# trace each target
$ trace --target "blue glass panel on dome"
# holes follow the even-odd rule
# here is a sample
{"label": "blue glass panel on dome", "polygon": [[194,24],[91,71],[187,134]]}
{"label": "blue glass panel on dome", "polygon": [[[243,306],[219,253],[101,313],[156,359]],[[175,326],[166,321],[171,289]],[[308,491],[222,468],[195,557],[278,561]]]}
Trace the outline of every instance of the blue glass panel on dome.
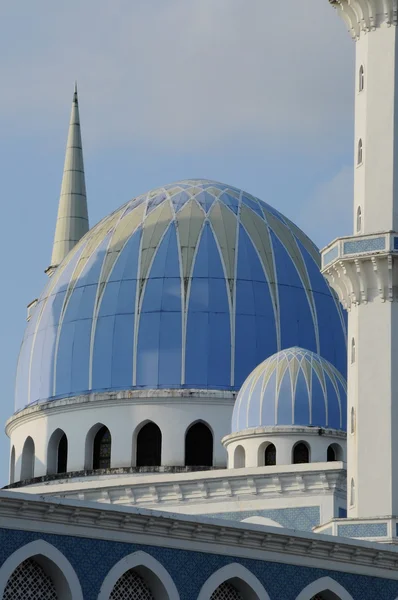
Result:
{"label": "blue glass panel on dome", "polygon": [[326,412],[326,408],[325,395],[318,377],[314,371],[312,371],[312,417],[311,424],[312,426],[325,427],[327,426]]}
{"label": "blue glass panel on dome", "polygon": [[268,284],[256,251],[249,237],[244,228],[240,225],[239,232],[236,289],[236,305],[235,310],[236,314],[235,337],[235,385],[240,387],[248,373],[252,371],[254,367],[277,350],[275,320],[273,308]]}
{"label": "blue glass panel on dome", "polygon": [[258,202],[250,198],[246,195],[242,193],[242,203],[249,207],[250,208],[258,215],[264,220],[264,216]]}
{"label": "blue glass panel on dome", "polygon": [[317,352],[315,334],[315,327],[308,300],[303,285],[292,260],[285,248],[275,234],[271,230],[271,236],[276,262],[279,297],[281,332],[281,344],[282,348],[288,348],[296,345]]}
{"label": "blue glass panel on dome", "polygon": [[136,382],[138,387],[146,387],[152,385],[158,388],[159,384],[159,344],[160,322],[161,312],[145,313],[141,315],[139,329],[137,351],[137,363]]}
{"label": "blue glass panel on dome", "polygon": [[161,316],[159,342],[159,383],[160,387],[174,387],[181,383],[182,353],[182,327],[181,312],[162,312]]}
{"label": "blue glass panel on dome", "polygon": [[261,413],[261,419],[260,424],[264,426],[271,426],[277,424],[276,413],[276,371],[273,371],[262,396]]}
{"label": "blue glass panel on dome", "polygon": [[167,199],[167,194],[164,192],[159,192],[155,197],[148,200],[146,213],[148,214],[153,211],[153,210]]}
{"label": "blue glass panel on dome", "polygon": [[208,192],[204,191],[201,192],[197,194],[196,194],[195,198],[198,203],[203,209],[206,213],[208,213],[213,204],[215,200],[214,196]]}
{"label": "blue glass panel on dome", "polygon": [[180,211],[191,198],[191,196],[187,193],[183,191],[171,197],[171,200],[174,207],[174,209],[176,213]]}
{"label": "blue glass panel on dome", "polygon": [[262,387],[264,378],[263,374],[260,374],[256,382],[254,376],[253,377],[249,389],[250,391],[250,395],[259,399],[259,401],[255,402],[250,402],[246,413],[247,427],[256,427],[260,421],[261,405]]}
{"label": "blue glass panel on dome", "polygon": [[72,355],[74,340],[74,336],[75,322],[70,323],[64,323],[61,330],[60,339],[56,362],[56,380],[55,395],[69,394],[72,389]]}
{"label": "blue glass panel on dome", "polygon": [[138,260],[142,230],[140,227],[130,238],[120,253],[118,258],[110,275],[109,281],[117,281],[125,279],[137,279]]}
{"label": "blue glass panel on dome", "polygon": [[310,414],[309,397],[309,393],[305,378],[302,370],[300,369],[297,376],[296,382],[296,386],[294,402],[294,425],[302,425],[307,426],[310,422]]}
{"label": "blue glass panel on dome", "polygon": [[115,314],[119,298],[120,291],[121,281],[109,281],[106,286],[99,305],[99,309],[98,314],[102,317],[107,316],[111,316]]}
{"label": "blue glass panel on dome", "polygon": [[107,389],[111,388],[112,382],[112,371],[113,339],[115,323],[115,316],[104,316],[97,319],[95,334],[95,340],[93,352],[92,379],[92,384],[95,389]]}
{"label": "blue glass panel on dome", "polygon": [[239,200],[230,194],[226,193],[224,193],[220,195],[219,200],[221,201],[236,214],[238,214],[239,208]]}
{"label": "blue glass panel on dome", "polygon": [[133,210],[137,207],[142,204],[146,201],[146,195],[143,195],[139,197],[130,201],[127,205],[125,210],[123,214],[123,217],[130,213]]}
{"label": "blue glass panel on dome", "polygon": [[[189,302],[187,320],[186,361],[186,385],[196,381],[196,372],[206,373],[205,382],[206,387],[213,385],[217,387],[224,386],[230,387],[230,373],[231,363],[230,348],[231,344],[229,306],[228,302],[226,284],[220,256],[213,234],[208,223],[206,223],[202,235],[193,273]],[[198,342],[202,345],[200,355],[195,347],[197,343],[196,337],[199,326],[205,327],[208,332],[200,335]],[[206,317],[199,316],[199,311],[203,311]]]}
{"label": "blue glass panel on dome", "polygon": [[327,394],[328,412],[328,426],[335,429],[341,429],[340,409],[338,400],[336,390],[329,376],[327,376],[326,379]]}
{"label": "blue glass panel on dome", "polygon": [[292,391],[291,380],[289,369],[286,369],[279,387],[278,401],[277,408],[277,425],[291,425],[293,421],[292,395]]}
{"label": "blue glass panel on dome", "polygon": [[91,326],[92,322],[91,318],[86,320],[75,321],[74,340],[72,352],[71,375],[71,381],[72,389],[78,392],[88,391],[89,385],[89,375]]}
{"label": "blue glass panel on dome", "polygon": [[112,365],[112,387],[121,389],[131,387],[133,380],[133,352],[134,330],[135,314],[120,314],[115,316],[115,322],[113,342]]}
{"label": "blue glass panel on dome", "polygon": [[[263,211],[265,212],[269,212],[270,213],[285,225],[287,225],[287,223],[283,217],[284,216],[267,203],[263,201],[261,201],[261,206],[263,207]],[[266,213],[265,215],[265,219],[267,217]]]}
{"label": "blue glass panel on dome", "polygon": [[189,317],[187,321],[186,346],[185,381],[186,387],[194,387],[202,385],[203,389],[208,387],[208,360],[207,356],[209,344],[209,317],[207,312],[194,311],[190,306],[189,313]]}
{"label": "blue glass panel on dome", "polygon": [[116,308],[114,312],[117,314],[127,314],[135,312],[135,298],[136,294],[137,280],[124,280],[120,282],[120,286],[117,298]]}

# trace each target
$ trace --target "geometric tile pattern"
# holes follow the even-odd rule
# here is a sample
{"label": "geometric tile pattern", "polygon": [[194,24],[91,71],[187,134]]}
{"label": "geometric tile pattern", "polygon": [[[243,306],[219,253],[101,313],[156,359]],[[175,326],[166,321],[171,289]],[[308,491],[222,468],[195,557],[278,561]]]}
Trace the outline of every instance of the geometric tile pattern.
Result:
{"label": "geometric tile pattern", "polygon": [[58,598],[53,582],[40,565],[34,559],[28,559],[21,563],[12,574],[5,588],[3,596],[3,600],[57,600]]}
{"label": "geometric tile pattern", "polygon": [[329,576],[345,588],[354,600],[395,600],[398,596],[398,581],[381,578],[312,567],[304,567],[278,562],[270,562],[220,554],[186,550],[126,542],[117,542],[66,535],[58,535],[19,530],[0,529],[0,565],[14,552],[24,545],[40,538],[53,545],[66,556],[79,578],[83,593],[84,600],[97,600],[100,589],[105,577],[114,565],[128,555],[139,550],[146,552],[162,564],[174,582],[180,595],[180,600],[192,600],[197,598],[202,587],[209,577],[219,569],[235,562],[250,570],[264,587],[272,600],[295,600],[300,592],[311,583],[320,578]]}
{"label": "geometric tile pattern", "polygon": [[303,531],[312,531],[312,529],[320,524],[320,508],[317,506],[310,506],[308,507],[273,509],[242,511],[216,513],[206,514],[206,517],[212,517],[218,519],[222,519],[241,522],[245,519],[256,516],[268,518],[278,523],[285,528]]}
{"label": "geometric tile pattern", "polygon": [[133,570],[129,570],[117,581],[111,593],[109,600],[155,600],[151,592],[145,582],[144,579]]}
{"label": "geometric tile pattern", "polygon": [[242,596],[235,587],[227,582],[225,582],[218,587],[212,594],[209,600],[243,600]]}
{"label": "geometric tile pattern", "polygon": [[379,537],[387,537],[387,523],[365,523],[363,524],[354,524],[338,525],[338,536],[354,538],[363,538],[370,537],[374,538]]}
{"label": "geometric tile pattern", "polygon": [[351,254],[383,250],[385,249],[386,239],[385,237],[379,237],[377,238],[373,238],[355,241],[348,241],[344,243],[344,254]]}
{"label": "geometric tile pattern", "polygon": [[232,419],[232,432],[241,431],[251,427],[282,425],[296,425],[325,427],[346,430],[346,414],[347,410],[346,383],[343,377],[333,365],[315,353],[296,347],[281,351],[275,354],[256,367],[243,384],[235,403]]}
{"label": "geometric tile pattern", "polygon": [[188,180],[153,190],[129,202],[94,226],[71,251],[52,276],[32,312],[24,337],[17,370],[16,411],[33,402],[91,391],[175,388],[237,390],[255,366],[281,349],[298,346],[312,350],[331,362],[344,374],[346,358],[345,317],[336,297],[319,271],[319,251],[305,234],[271,206],[237,188],[207,180]]}

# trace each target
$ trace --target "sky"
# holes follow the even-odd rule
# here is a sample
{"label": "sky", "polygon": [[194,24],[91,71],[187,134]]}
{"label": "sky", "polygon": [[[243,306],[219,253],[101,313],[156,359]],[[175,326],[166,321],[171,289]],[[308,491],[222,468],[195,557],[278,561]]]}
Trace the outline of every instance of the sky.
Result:
{"label": "sky", "polygon": [[[287,0],[271,3],[267,0],[70,0],[61,3],[50,0],[0,0],[0,188],[3,246],[0,257],[3,277],[0,299],[0,365],[3,394],[0,406],[0,421],[4,423],[12,415],[16,362],[26,322],[26,305],[39,295],[46,282],[44,271],[50,261],[74,81],[78,86],[90,221],[91,225],[130,199],[154,187],[187,178],[207,178],[234,185],[260,197],[297,223],[321,248],[338,236],[352,233],[354,45],[343,24],[326,0]],[[9,456],[8,437],[0,430],[0,486],[7,484]]]}

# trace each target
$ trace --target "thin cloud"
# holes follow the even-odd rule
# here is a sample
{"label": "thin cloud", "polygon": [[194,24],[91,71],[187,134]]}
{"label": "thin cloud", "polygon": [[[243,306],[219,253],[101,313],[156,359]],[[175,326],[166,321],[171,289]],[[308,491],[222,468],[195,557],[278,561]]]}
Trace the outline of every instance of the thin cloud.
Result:
{"label": "thin cloud", "polygon": [[338,144],[341,133],[350,121],[352,100],[350,83],[353,48],[344,27],[327,2],[287,0],[271,5],[263,0],[166,0],[147,0],[143,3],[124,0],[87,0],[83,3],[73,0],[66,4],[37,0],[33,7],[30,0],[22,0],[17,7],[7,6],[1,18],[0,52],[5,59],[0,64],[0,79],[7,82],[8,92],[0,97],[1,118],[13,132],[30,130],[34,135],[52,132],[64,122],[73,80],[77,78],[80,85],[85,141],[101,146],[133,140],[181,150],[227,143],[238,135],[261,139],[268,135],[271,144],[284,143],[289,137],[294,145],[307,146],[325,137],[328,144]]}

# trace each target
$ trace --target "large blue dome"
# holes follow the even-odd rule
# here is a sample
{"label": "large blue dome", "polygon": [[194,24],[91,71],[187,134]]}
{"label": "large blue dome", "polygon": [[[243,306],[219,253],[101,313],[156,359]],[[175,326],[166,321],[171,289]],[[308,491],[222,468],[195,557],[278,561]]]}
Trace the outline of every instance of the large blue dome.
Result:
{"label": "large blue dome", "polygon": [[241,388],[234,406],[232,421],[232,433],[259,426],[312,426],[346,431],[347,393],[345,379],[332,364],[313,352],[295,347],[278,352],[261,363],[248,377]]}
{"label": "large blue dome", "polygon": [[296,345],[318,352],[344,373],[346,358],[345,320],[337,300],[319,270],[319,251],[303,232],[269,205],[239,189],[211,181],[189,180],[159,188],[130,201],[92,228],[69,254],[53,275],[33,311],[22,344],[17,373],[16,411],[34,402],[93,391],[128,389],[179,388],[237,390],[255,366],[278,350]]}

